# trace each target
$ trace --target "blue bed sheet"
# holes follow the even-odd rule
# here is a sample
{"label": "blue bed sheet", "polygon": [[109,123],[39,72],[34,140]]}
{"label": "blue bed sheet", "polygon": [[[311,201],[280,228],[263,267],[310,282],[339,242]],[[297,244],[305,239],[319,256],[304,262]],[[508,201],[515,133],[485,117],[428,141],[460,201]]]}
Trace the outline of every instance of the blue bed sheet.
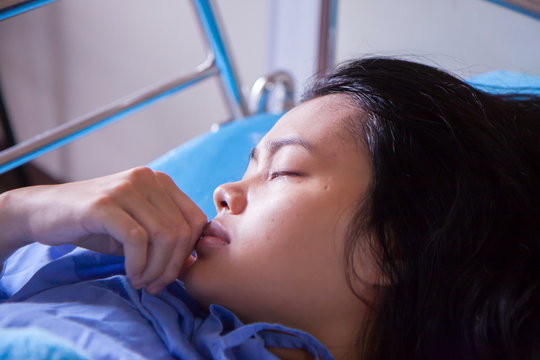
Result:
{"label": "blue bed sheet", "polygon": [[[281,325],[262,323],[242,324],[234,314],[222,307],[213,304],[208,310],[203,309],[188,295],[179,281],[172,284],[155,297],[145,291],[134,289],[124,275],[123,258],[101,254],[68,246],[51,248],[37,244],[33,244],[16,252],[5,264],[5,271],[0,281],[0,329],[10,329],[4,334],[0,331],[0,359],[32,359],[31,354],[50,354],[39,359],[164,359],[277,359],[265,347],[301,348],[322,359],[332,359],[326,348],[310,335]],[[11,341],[14,329],[18,329],[19,343]],[[43,332],[49,334],[50,339],[42,339]],[[35,349],[30,354],[23,352],[31,348]]]}

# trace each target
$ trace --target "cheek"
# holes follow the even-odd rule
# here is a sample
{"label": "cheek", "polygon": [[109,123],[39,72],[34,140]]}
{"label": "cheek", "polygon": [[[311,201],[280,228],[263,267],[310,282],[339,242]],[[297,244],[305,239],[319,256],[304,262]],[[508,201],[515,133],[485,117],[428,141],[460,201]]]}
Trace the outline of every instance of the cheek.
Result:
{"label": "cheek", "polygon": [[236,239],[236,243],[232,244],[237,257],[254,258],[276,257],[279,253],[279,259],[287,254],[287,252],[308,237],[312,229],[310,225],[310,215],[306,209],[295,207],[292,202],[288,204],[289,206],[284,208],[277,203],[274,203],[265,208],[255,212],[248,211],[242,221],[240,229],[241,231]]}
{"label": "cheek", "polygon": [[242,220],[242,229],[234,255],[247,261],[253,260],[254,264],[269,263],[298,264],[298,263],[327,261],[331,258],[339,261],[344,231],[341,219],[342,212],[331,207],[321,196],[313,197],[306,196],[296,198],[292,195],[268,202],[262,207],[257,206],[249,209]]}
{"label": "cheek", "polygon": [[307,196],[295,191],[282,192],[276,191],[275,196],[270,196],[266,197],[266,201],[252,201],[252,206],[248,207],[247,211],[242,220],[243,224],[250,227],[254,231],[268,239],[272,238],[276,241],[281,238],[284,239],[295,237],[307,231],[314,225],[313,221],[318,215],[316,210],[320,205],[316,200],[316,196]]}

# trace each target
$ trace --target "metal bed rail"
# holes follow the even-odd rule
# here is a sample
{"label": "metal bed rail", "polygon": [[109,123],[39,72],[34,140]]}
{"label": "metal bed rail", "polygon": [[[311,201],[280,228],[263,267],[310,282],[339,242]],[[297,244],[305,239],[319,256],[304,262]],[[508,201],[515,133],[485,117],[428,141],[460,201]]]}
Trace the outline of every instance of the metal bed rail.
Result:
{"label": "metal bed rail", "polygon": [[50,3],[56,0],[0,0],[0,21],[26,12]]}
{"label": "metal bed rail", "polygon": [[[222,90],[232,117],[237,119],[248,115],[246,103],[241,92],[235,69],[223,36],[223,30],[217,16],[211,0],[192,0],[207,46],[207,59],[192,73],[158,85],[122,99],[96,111],[90,113],[54,128],[0,152],[0,174],[10,170],[31,160],[45,153],[62,146],[92,131],[156,101],[162,98],[182,90],[191,85],[213,76],[219,76]],[[18,10],[13,7],[3,11],[0,15],[7,11],[13,16],[29,10],[28,3],[23,3]],[[50,1],[32,1],[34,8]]]}
{"label": "metal bed rail", "polygon": [[280,86],[284,87],[280,101],[282,105],[280,112],[286,111],[290,109],[294,106],[294,81],[292,77],[288,72],[282,71],[277,71],[257,79],[253,85],[248,100],[248,107],[251,114],[259,114],[265,112],[270,112],[268,108],[268,100],[269,94],[276,90]]}
{"label": "metal bed rail", "polygon": [[336,45],[337,0],[321,0],[321,7],[319,29],[319,37],[317,53],[317,61],[316,76],[322,76],[325,72],[334,67]]}

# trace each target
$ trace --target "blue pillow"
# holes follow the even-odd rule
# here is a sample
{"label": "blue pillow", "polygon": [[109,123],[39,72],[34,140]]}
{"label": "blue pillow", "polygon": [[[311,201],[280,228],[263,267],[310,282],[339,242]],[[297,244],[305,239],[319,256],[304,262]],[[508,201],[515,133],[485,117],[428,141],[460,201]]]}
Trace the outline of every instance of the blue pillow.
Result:
{"label": "blue pillow", "polygon": [[540,77],[510,71],[498,70],[479,75],[468,79],[468,83],[477,88],[482,90],[496,94],[511,93],[536,94],[540,94]]}

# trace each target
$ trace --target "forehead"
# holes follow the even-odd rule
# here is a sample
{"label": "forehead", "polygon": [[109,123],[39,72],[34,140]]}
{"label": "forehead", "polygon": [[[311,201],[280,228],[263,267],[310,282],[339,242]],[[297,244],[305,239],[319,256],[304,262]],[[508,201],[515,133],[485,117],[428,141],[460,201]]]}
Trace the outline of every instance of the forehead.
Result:
{"label": "forehead", "polygon": [[341,143],[348,142],[353,143],[348,126],[352,118],[359,116],[359,110],[351,105],[349,98],[345,95],[334,94],[312,99],[297,106],[283,116],[270,131],[262,142],[277,138],[294,136],[315,144],[320,143],[329,144],[338,142]]}

